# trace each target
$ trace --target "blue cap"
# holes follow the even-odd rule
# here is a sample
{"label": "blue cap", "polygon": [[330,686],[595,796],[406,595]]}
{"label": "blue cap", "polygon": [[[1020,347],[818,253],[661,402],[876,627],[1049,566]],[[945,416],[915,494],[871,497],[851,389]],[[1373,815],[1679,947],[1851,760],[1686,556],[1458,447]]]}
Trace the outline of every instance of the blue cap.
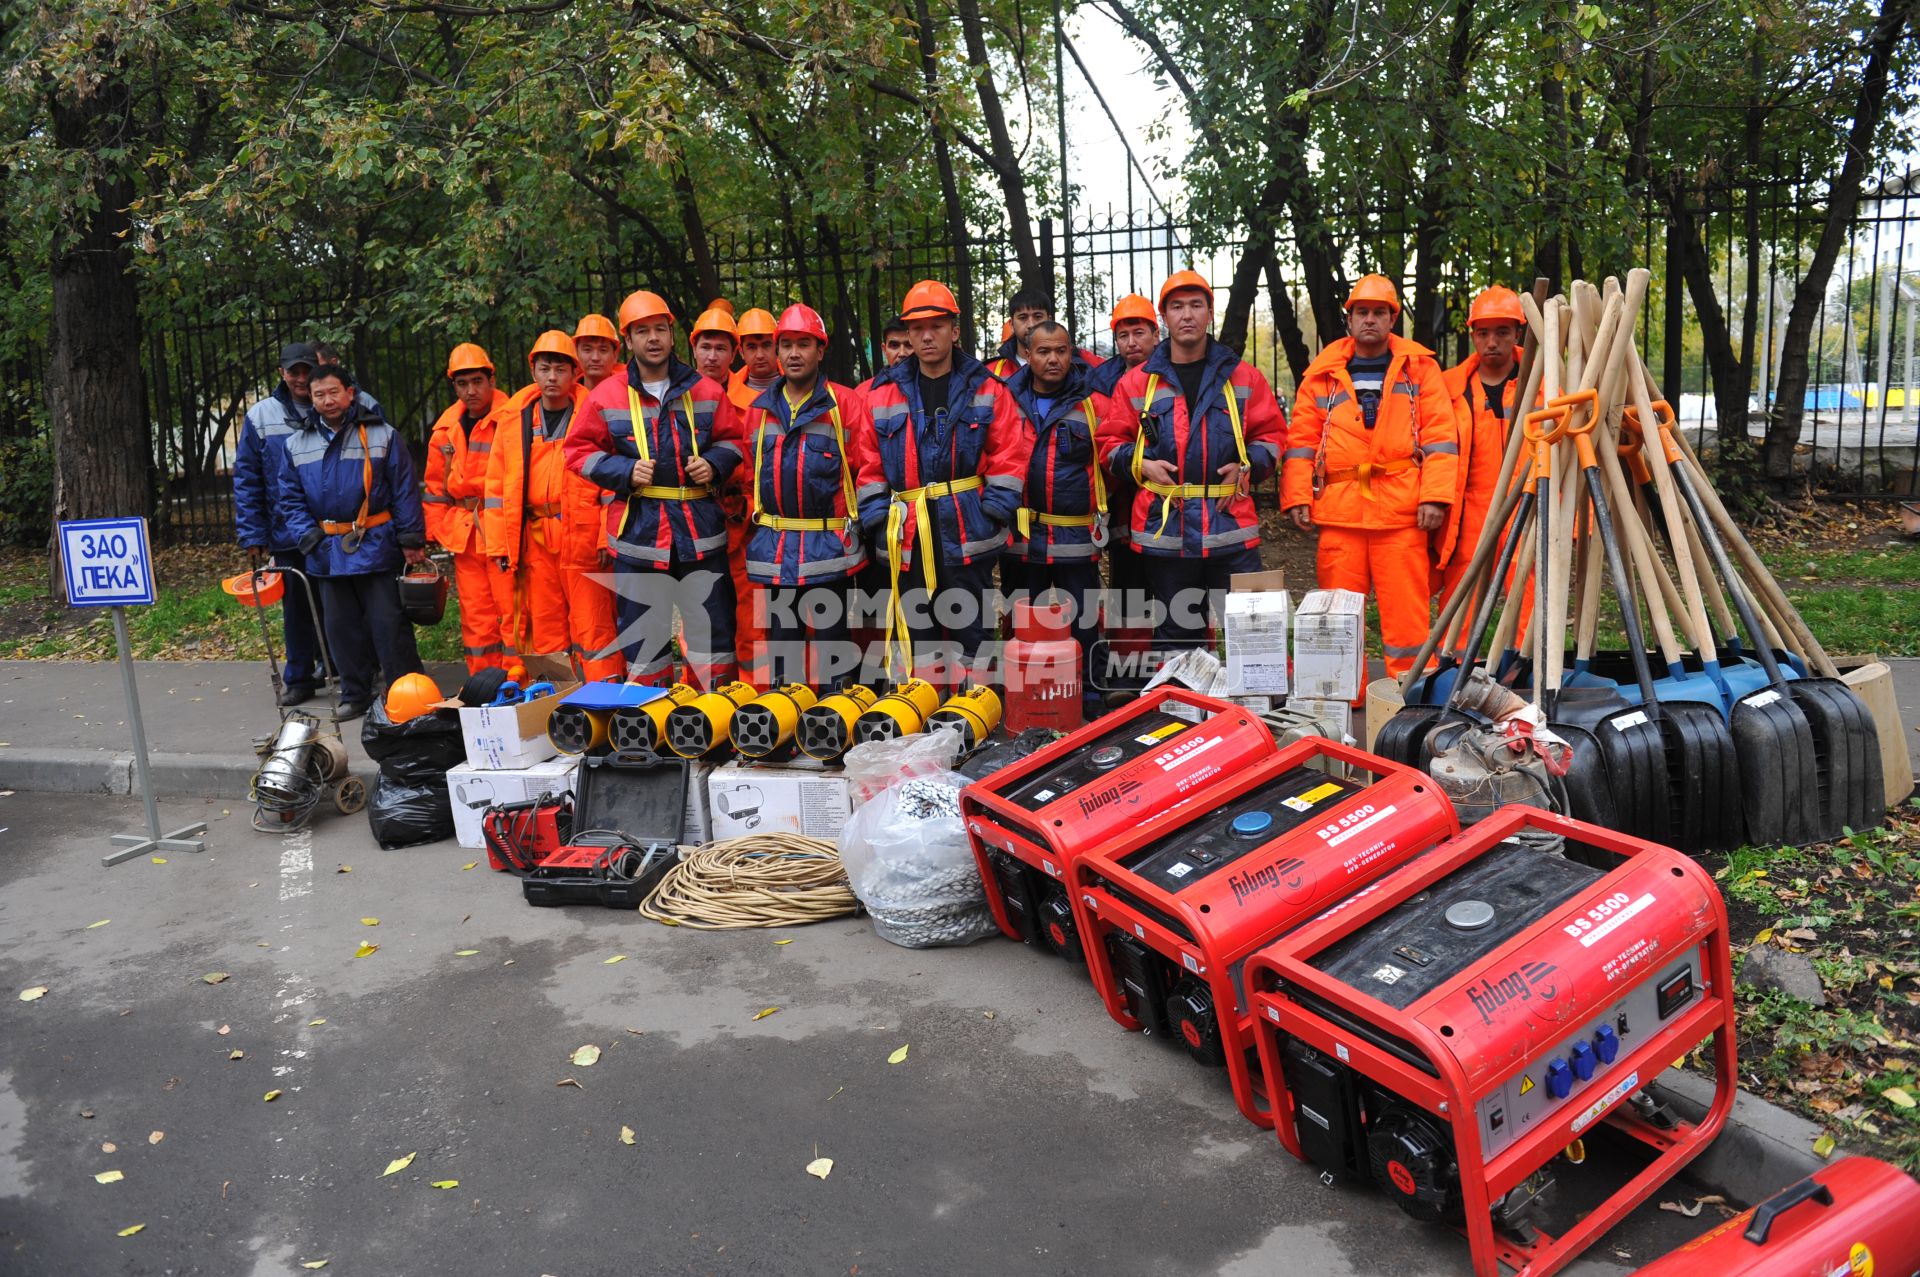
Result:
{"label": "blue cap", "polygon": [[1266,811],[1250,811],[1237,816],[1230,822],[1230,830],[1235,836],[1247,838],[1256,837],[1266,832],[1273,824],[1272,814]]}

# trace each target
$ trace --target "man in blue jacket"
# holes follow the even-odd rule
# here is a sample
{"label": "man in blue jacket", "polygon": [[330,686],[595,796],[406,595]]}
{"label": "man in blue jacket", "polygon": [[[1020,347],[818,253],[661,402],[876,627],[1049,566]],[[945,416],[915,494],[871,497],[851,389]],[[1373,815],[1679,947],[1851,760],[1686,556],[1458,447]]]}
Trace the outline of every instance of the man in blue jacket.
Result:
{"label": "man in blue jacket", "polygon": [[412,629],[401,608],[396,575],[403,561],[417,564],[426,560],[424,518],[412,460],[398,431],[357,398],[350,373],[336,365],[320,365],[308,377],[312,417],[301,419],[274,455],[271,481],[278,523],[304,561],[305,570],[321,579],[327,639],[341,682],[334,720],[342,723],[363,715],[372,702],[376,672],[388,681],[421,669]]}

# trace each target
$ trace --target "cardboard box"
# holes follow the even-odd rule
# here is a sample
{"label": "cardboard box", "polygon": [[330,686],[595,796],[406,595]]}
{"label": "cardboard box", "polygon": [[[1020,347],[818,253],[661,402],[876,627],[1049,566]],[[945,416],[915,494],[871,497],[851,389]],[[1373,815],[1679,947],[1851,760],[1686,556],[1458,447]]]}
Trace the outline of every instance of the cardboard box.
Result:
{"label": "cardboard box", "polygon": [[836,838],[851,813],[849,785],[843,772],[790,765],[743,764],[735,762],[716,767],[708,778],[712,840],[720,840],[752,834],[787,832],[829,840]]}
{"label": "cardboard box", "polygon": [[1234,575],[1222,609],[1228,694],[1236,698],[1247,696],[1286,696],[1289,691],[1289,630],[1291,599],[1284,587],[1284,573],[1277,571]]}
{"label": "cardboard box", "polygon": [[1317,590],[1306,593],[1292,619],[1294,645],[1293,694],[1305,698],[1354,701],[1364,687],[1365,594],[1344,590]]}
{"label": "cardboard box", "polygon": [[507,706],[463,707],[458,710],[469,767],[484,770],[520,770],[555,757],[558,752],[547,737],[547,721],[553,709],[580,685],[575,681],[557,685],[556,693],[528,702]]}
{"label": "cardboard box", "polygon": [[1345,700],[1296,697],[1287,700],[1287,708],[1299,714],[1314,719],[1319,725],[1320,733],[1330,740],[1351,745],[1357,743],[1351,731],[1353,714],[1350,704]]}
{"label": "cardboard box", "polygon": [[457,841],[461,847],[479,849],[484,846],[481,827],[483,812],[490,806],[573,792],[577,759],[570,757],[550,759],[522,769],[485,769],[462,763],[447,772],[449,794]]}

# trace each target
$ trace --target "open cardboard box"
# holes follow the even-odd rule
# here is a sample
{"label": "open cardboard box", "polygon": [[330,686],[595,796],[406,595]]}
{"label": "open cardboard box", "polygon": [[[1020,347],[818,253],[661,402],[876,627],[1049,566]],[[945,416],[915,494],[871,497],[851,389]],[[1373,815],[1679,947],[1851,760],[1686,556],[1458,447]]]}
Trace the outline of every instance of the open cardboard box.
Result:
{"label": "open cardboard box", "polygon": [[552,681],[556,692],[534,700],[506,706],[464,706],[456,700],[441,703],[458,709],[469,766],[477,769],[500,770],[525,768],[558,755],[547,735],[547,721],[554,708],[580,685],[565,657],[531,656],[522,659],[530,682]]}

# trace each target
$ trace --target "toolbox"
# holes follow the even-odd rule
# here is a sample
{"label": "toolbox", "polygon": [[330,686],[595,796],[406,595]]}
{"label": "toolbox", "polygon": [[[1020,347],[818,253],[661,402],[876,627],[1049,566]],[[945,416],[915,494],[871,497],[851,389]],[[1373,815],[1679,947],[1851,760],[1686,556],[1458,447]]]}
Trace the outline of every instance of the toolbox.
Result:
{"label": "toolbox", "polygon": [[571,841],[527,873],[522,880],[524,898],[532,905],[595,904],[620,908],[636,908],[677,860],[686,808],[687,764],[680,759],[664,760],[650,752],[624,751],[582,758],[576,779]]}

